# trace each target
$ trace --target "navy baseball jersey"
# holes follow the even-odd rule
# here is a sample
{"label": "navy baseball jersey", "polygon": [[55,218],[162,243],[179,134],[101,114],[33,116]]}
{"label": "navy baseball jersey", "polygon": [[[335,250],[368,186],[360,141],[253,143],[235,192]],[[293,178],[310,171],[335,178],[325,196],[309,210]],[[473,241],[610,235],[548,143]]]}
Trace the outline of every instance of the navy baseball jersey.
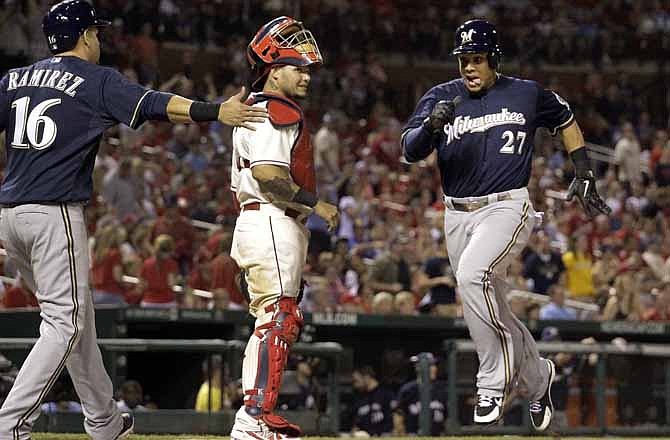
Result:
{"label": "navy baseball jersey", "polygon": [[92,172],[101,136],[106,129],[121,122],[135,129],[148,119],[167,120],[167,103],[172,95],[150,90],[132,82],[114,69],[100,66],[72,56],[54,56],[27,67],[11,70],[0,82],[0,132],[5,130],[7,159],[4,179],[0,188],[0,204],[11,205],[30,203],[82,202],[89,200],[92,192]]}
{"label": "navy baseball jersey", "polygon": [[499,75],[493,86],[480,96],[471,96],[460,78],[433,87],[421,99],[402,132],[420,126],[439,100],[451,100],[460,95],[461,100],[456,107],[454,123],[445,125],[444,131],[434,138],[434,145],[419,151],[403,151],[407,160],[413,162],[424,159],[436,148],[438,152],[438,164],[441,174],[444,194],[453,197],[475,197],[520,188],[527,186],[530,176],[535,131],[539,127],[547,127],[554,135],[558,129],[568,126],[574,119],[570,106],[557,94],[540,86],[536,82]]}
{"label": "navy baseball jersey", "polygon": [[[397,410],[401,412],[404,416],[405,430],[408,434],[416,434],[419,430],[419,417],[421,410],[420,391],[418,381],[414,380],[403,385],[398,392],[397,405]],[[430,400],[431,422],[431,436],[438,436],[444,433],[447,410],[447,384],[443,381],[432,381],[430,390],[431,394]]]}
{"label": "navy baseball jersey", "polygon": [[356,396],[354,408],[354,425],[359,429],[365,431],[372,436],[379,436],[387,433],[391,433],[393,428],[392,412],[395,408],[396,404],[393,393],[381,386],[379,386],[373,390]]}

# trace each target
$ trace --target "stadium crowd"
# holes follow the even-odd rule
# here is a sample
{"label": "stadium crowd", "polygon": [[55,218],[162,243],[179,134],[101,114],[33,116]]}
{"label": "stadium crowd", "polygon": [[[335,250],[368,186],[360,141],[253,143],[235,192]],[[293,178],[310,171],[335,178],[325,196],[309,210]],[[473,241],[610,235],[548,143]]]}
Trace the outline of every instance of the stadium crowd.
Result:
{"label": "stadium crowd", "polygon": [[[411,53],[417,58],[448,59],[452,29],[468,15],[485,16],[498,21],[506,56],[532,65],[527,72],[539,74],[542,65],[571,59],[592,60],[594,67],[577,88],[550,76],[546,84],[570,101],[588,141],[607,147],[597,163],[601,189],[615,215],[587,221],[580,209],[559,199],[571,179],[571,166],[559,142],[546,133],[537,137],[534,173],[529,186],[536,210],[545,212],[542,223],[522,257],[512,265],[508,281],[518,290],[548,295],[551,301],[542,307],[522,295],[512,299],[515,312],[522,318],[666,320],[670,315],[670,149],[667,121],[651,110],[643,86],[623,74],[611,81],[596,69],[604,63],[615,63],[647,55],[668,41],[670,10],[661,1],[643,9],[640,1],[618,1],[605,9],[599,2],[583,1],[568,9],[562,1],[515,2],[513,7],[494,1],[443,9],[426,0],[408,9],[405,1],[343,2],[324,0],[293,5],[313,29],[330,29],[317,36],[328,61],[311,83],[312,96],[306,103],[316,153],[320,193],[341,207],[341,224],[334,235],[314,215],[307,224],[312,232],[303,306],[307,311],[461,315],[444,244],[440,184],[433,157],[416,167],[402,163],[398,137],[409,110],[392,105],[398,93],[390,86],[381,55]],[[88,208],[92,281],[97,304],[138,304],[149,307],[208,307],[244,309],[244,300],[237,285],[236,268],[228,253],[236,212],[229,189],[230,129],[220,124],[177,126],[149,122],[136,132],[120,126],[109,131],[102,141],[94,175],[96,193]],[[163,90],[208,100],[223,100],[248,80],[244,44],[257,24],[280,12],[295,12],[280,1],[193,2],[165,0],[151,2],[102,0],[95,3],[101,15],[113,18],[115,24],[103,35],[103,63],[115,66],[138,82]],[[38,22],[48,1],[9,2],[0,14],[2,60],[17,65],[47,55]],[[167,79],[158,74],[159,50],[165,40],[221,48],[223,64],[197,80],[193,77],[194,51],[183,50],[183,70]],[[19,282],[4,286],[2,307],[36,306],[35,299]],[[565,306],[565,297],[599,305],[598,313],[579,313]],[[176,285],[213,292],[212,301],[190,294],[175,296],[172,287]],[[534,26],[518,26],[523,6],[525,19],[533,17]],[[16,276],[10,262],[4,261],[4,275]],[[121,275],[138,277],[138,284],[127,283]]]}
{"label": "stadium crowd", "polygon": [[[462,316],[444,242],[440,181],[433,157],[413,167],[402,163],[399,138],[403,122],[411,110],[397,105],[400,92],[391,86],[386,61],[414,63],[451,60],[452,30],[468,16],[484,16],[499,24],[506,59],[517,60],[526,76],[544,81],[571,104],[588,141],[605,147],[595,161],[601,193],[615,213],[589,221],[576,203],[566,203],[560,198],[572,178],[572,167],[559,141],[544,132],[538,136],[530,189],[536,211],[545,213],[526,251],[510,268],[508,281],[519,292],[535,292],[538,296],[516,295],[510,299],[514,312],[523,319],[670,320],[670,120],[654,111],[644,84],[623,73],[614,78],[599,71],[609,66],[660,60],[659,54],[670,49],[670,5],[659,0],[579,1],[526,1],[450,2],[448,9],[431,0],[312,1],[252,0],[95,0],[99,15],[113,19],[113,26],[103,33],[103,64],[114,66],[139,83],[195,98],[222,101],[248,82],[245,43],[259,25],[278,13],[297,14],[314,29],[327,62],[314,78],[306,105],[316,155],[320,193],[339,206],[342,220],[334,235],[313,215],[308,222],[311,234],[303,307],[307,312],[326,311],[383,314]],[[229,190],[231,130],[219,124],[177,125],[146,123],[137,132],[118,125],[103,137],[94,175],[96,193],[87,208],[93,293],[97,304],[233,309],[246,308],[229,251],[236,212]],[[392,387],[372,367],[357,367],[352,385],[355,396],[347,428],[380,434],[417,432],[413,369]],[[7,1],[0,13],[0,72],[48,56],[39,24],[48,0]],[[203,363],[203,383],[183,405],[203,411],[237,408],[240,397],[239,383],[229,378],[220,359]],[[312,359],[292,359],[287,380],[295,391],[279,403],[282,409],[309,409],[319,405],[319,364]],[[558,356],[557,410],[580,409],[583,425],[595,410],[568,404],[568,377],[574,369],[578,377],[593,377],[593,357]],[[0,283],[0,308],[37,307],[37,302],[18,277],[16,283]],[[128,381],[119,390],[119,407],[139,411],[156,407],[137,381]],[[184,44],[181,72],[165,78],[158,69],[161,48],[167,41]],[[81,411],[68,384],[55,387],[42,410]],[[544,67],[569,62],[586,72],[577,85],[542,73]],[[222,65],[196,79],[197,48],[215,48]],[[438,427],[444,418],[445,390],[437,389],[432,416]],[[174,294],[175,285],[212,292],[213,298]],[[10,261],[2,259],[2,275],[17,278]],[[543,340],[558,340],[557,330],[542,332]],[[598,307],[568,307],[567,298]],[[429,84],[419,81],[412,93],[421,95]],[[620,378],[635,376],[623,369]],[[135,284],[122,275],[138,278]]]}
{"label": "stadium crowd", "polygon": [[[133,54],[125,53],[120,46],[110,47],[120,57],[141,57],[155,69],[156,46],[147,40],[176,41],[205,46],[234,47],[244,43],[260,24],[279,14],[297,15],[307,21],[313,29],[329,29],[318,37],[323,47],[327,47],[333,56],[358,57],[367,53],[384,54],[402,54],[414,60],[446,60],[451,50],[451,35],[443,29],[454,29],[469,16],[488,17],[506,32],[501,34],[506,54],[521,61],[539,64],[590,63],[597,67],[626,60],[655,61],[655,54],[669,46],[670,12],[667,3],[660,0],[618,0],[605,3],[594,0],[545,0],[505,2],[493,0],[475,2],[460,0],[450,2],[449,8],[434,0],[378,0],[363,2],[347,0],[312,0],[308,1],[264,0],[193,1],[183,0],[98,0],[94,2],[101,15],[116,19],[114,35],[117,43],[139,49]],[[33,57],[45,54],[39,30],[39,21],[45,8],[50,4],[49,0],[8,0],[0,18],[3,23],[0,47],[7,55]]]}

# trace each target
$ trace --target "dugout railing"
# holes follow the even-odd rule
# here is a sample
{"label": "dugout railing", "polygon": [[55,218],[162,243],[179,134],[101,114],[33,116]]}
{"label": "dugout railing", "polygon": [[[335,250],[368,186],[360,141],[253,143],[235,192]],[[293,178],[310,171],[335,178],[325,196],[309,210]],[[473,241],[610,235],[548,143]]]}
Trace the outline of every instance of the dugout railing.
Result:
{"label": "dugout railing", "polygon": [[[539,342],[537,347],[541,353],[549,355],[564,353],[580,356],[598,355],[594,365],[593,390],[595,397],[596,426],[586,426],[550,427],[549,432],[553,434],[580,435],[654,435],[665,436],[670,435],[670,345],[662,344],[629,343],[621,344],[605,343]],[[612,379],[608,371],[610,358],[621,357],[630,357],[650,363],[653,359],[662,361],[664,381],[657,389],[650,383],[653,393],[664,401],[664,423],[655,425],[643,424],[632,426],[612,425],[608,423],[606,393],[608,386],[612,386]],[[465,367],[464,354],[470,355],[471,361],[476,362],[475,347],[471,340],[448,340],[443,343],[446,362],[448,397],[447,433],[451,435],[514,434],[528,434],[533,432],[526,402],[523,408],[523,419],[521,425],[511,426],[497,425],[484,428],[461,424],[462,397],[472,396],[475,390],[474,374],[469,382],[459,381],[459,370]],[[639,368],[640,364],[633,366],[632,374],[642,374]],[[641,379],[652,382],[655,378],[649,377]],[[428,364],[422,364],[423,369],[428,369]],[[419,374],[428,374],[419,370]],[[421,419],[428,423],[427,418]],[[427,429],[427,425],[422,428]]]}
{"label": "dugout railing", "polygon": [[[209,354],[220,354],[226,359],[233,377],[241,377],[241,362],[246,343],[238,340],[202,339],[160,339],[102,338],[97,342],[102,350],[116,354],[116,362],[125,362],[125,352],[195,352]],[[321,435],[327,434],[331,435],[339,433],[340,407],[340,393],[338,380],[341,370],[341,358],[344,350],[339,343],[328,342],[303,343],[299,342],[292,345],[291,354],[317,357],[329,363],[326,390],[326,409],[323,414],[316,411],[291,411],[292,420],[301,423],[308,434]],[[191,410],[159,410],[136,413],[136,433],[173,433],[177,434],[193,432],[205,434],[226,434],[232,426],[234,412],[227,411],[204,413],[197,413]],[[82,432],[81,414],[56,413],[42,418],[37,427],[50,432]],[[0,352],[14,350],[30,350],[37,340],[36,338],[0,338]]]}

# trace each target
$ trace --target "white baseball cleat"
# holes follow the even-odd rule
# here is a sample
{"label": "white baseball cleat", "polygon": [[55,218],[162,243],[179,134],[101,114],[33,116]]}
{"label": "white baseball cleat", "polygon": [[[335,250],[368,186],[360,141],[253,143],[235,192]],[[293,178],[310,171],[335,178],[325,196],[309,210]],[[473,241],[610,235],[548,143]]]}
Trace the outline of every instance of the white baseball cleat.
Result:
{"label": "white baseball cleat", "polygon": [[503,402],[503,397],[495,397],[483,394],[477,394],[477,404],[474,413],[474,423],[482,425],[487,425],[495,423],[503,416],[503,410],[502,406]]}
{"label": "white baseball cleat", "polygon": [[[289,429],[285,432],[281,432],[279,429],[270,427],[262,418],[257,418],[253,417],[247,413],[244,406],[237,411],[233,428],[230,435],[231,440],[300,440],[300,437],[294,429]],[[295,427],[279,416],[275,415],[271,415],[271,421],[275,422],[285,423],[290,426]]]}
{"label": "white baseball cleat", "polygon": [[231,431],[230,438],[233,440],[300,440],[300,437],[289,437],[288,435],[280,433],[267,429],[259,431],[246,431],[234,429]]}

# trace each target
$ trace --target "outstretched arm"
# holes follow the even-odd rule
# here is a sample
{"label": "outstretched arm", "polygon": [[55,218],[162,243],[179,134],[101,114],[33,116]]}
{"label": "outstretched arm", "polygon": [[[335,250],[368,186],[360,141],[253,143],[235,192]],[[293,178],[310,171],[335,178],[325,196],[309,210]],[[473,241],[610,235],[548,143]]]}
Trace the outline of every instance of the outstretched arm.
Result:
{"label": "outstretched arm", "polygon": [[221,104],[194,101],[177,95],[172,96],[168,102],[167,109],[167,114],[170,121],[174,123],[197,122],[213,121],[217,120],[227,125],[244,127],[251,130],[255,130],[252,123],[263,122],[267,116],[267,109],[260,107],[255,107],[244,104],[246,96],[246,90],[243,86],[240,92]]}
{"label": "outstretched arm", "polygon": [[104,118],[111,126],[117,122],[121,122],[136,130],[141,124],[148,120],[169,120],[174,123],[218,121],[228,125],[247,128],[253,130],[252,124],[265,121],[267,114],[266,108],[247,106],[244,102],[246,98],[246,88],[242,87],[240,92],[221,104],[194,101],[177,95],[149,89],[133,82],[117,71],[105,68],[106,74],[102,86],[100,103]]}

